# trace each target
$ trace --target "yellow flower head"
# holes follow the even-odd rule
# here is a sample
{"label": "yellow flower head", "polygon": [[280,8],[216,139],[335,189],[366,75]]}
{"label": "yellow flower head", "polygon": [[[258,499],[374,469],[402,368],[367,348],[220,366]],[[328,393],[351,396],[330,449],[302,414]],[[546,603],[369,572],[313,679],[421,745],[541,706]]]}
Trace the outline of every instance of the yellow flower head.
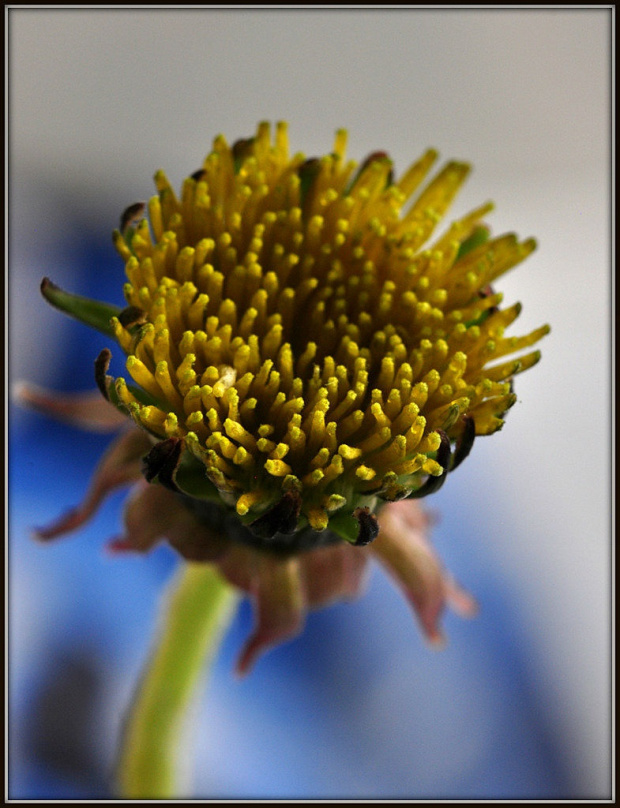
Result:
{"label": "yellow flower head", "polygon": [[[429,182],[427,176],[438,155],[429,150],[397,180],[386,153],[373,153],[359,166],[345,159],[346,132],[338,131],[332,153],[316,160],[289,154],[286,124],[279,123],[272,141],[269,124],[260,124],[254,137],[231,145],[218,136],[201,169],[186,179],[178,197],[162,171],[156,174],[157,197],[128,209],[114,238],[126,266],[126,310],[103,307],[95,312],[126,354],[127,378],[106,378],[109,351],[99,358],[97,375],[104,394],[156,440],[146,462],[146,477],[183,492],[196,512],[211,520],[216,502],[235,513],[257,546],[294,552],[341,538],[365,545],[377,535],[376,513],[384,502],[430,494],[469,452],[475,436],[496,432],[515,400],[511,377],[538,362],[540,352],[527,350],[549,331],[546,325],[521,338],[504,334],[520,312],[519,303],[506,308],[490,284],[532,252],[536,242],[505,235],[491,239],[482,221],[493,205],[480,206],[429,241],[469,171],[468,165],[451,161]],[[48,283],[44,290],[48,299],[69,311],[68,296]]]}

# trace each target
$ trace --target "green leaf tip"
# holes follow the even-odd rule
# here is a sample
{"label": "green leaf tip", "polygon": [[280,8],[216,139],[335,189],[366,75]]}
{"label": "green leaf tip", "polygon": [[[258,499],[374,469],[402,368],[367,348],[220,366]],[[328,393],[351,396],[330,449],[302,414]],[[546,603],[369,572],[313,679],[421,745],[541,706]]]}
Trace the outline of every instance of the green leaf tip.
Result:
{"label": "green leaf tip", "polygon": [[43,296],[51,305],[82,323],[95,329],[110,337],[115,337],[110,323],[111,318],[119,315],[122,309],[119,307],[69,293],[63,290],[46,277],[41,282],[41,292]]}

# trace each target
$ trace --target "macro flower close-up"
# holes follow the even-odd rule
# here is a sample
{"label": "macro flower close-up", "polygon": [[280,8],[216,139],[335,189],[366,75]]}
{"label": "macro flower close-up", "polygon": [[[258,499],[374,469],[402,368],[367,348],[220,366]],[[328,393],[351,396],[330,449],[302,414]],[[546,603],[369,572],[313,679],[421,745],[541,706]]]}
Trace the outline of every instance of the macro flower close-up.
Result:
{"label": "macro flower close-up", "polygon": [[[470,168],[452,161],[427,180],[437,155],[430,149],[397,180],[387,154],[373,153],[359,166],[345,158],[346,132],[338,131],[332,153],[315,159],[289,155],[287,126],[260,124],[254,137],[230,145],[218,136],[202,167],[187,179],[178,198],[162,170],[156,174],[157,196],[126,209],[113,240],[125,263],[127,308],[120,310],[68,294],[45,278],[41,291],[53,305],[113,336],[126,356],[127,378],[107,376],[111,354],[106,347],[95,361],[95,376],[107,408],[87,400],[75,412],[110,425],[129,420],[139,429],[124,429],[101,464],[88,502],[38,534],[46,540],[79,526],[109,489],[139,479],[125,510],[126,534],[111,541],[111,549],[144,552],[164,537],[187,560],[214,563],[228,581],[256,599],[258,626],[238,661],[243,672],[263,647],[298,632],[305,609],[358,593],[369,553],[377,557],[394,576],[409,598],[429,639],[440,640],[439,619],[445,602],[468,614],[475,607],[442,570],[425,539],[425,516],[417,500],[437,490],[471,450],[476,436],[496,433],[515,400],[512,377],[538,362],[540,352],[527,350],[549,331],[546,325],[521,338],[504,334],[519,314],[520,303],[504,308],[491,283],[534,250],[534,240],[520,241],[512,234],[491,238],[484,221],[493,205],[484,204],[431,239]],[[37,392],[24,387],[22,397],[37,402]],[[42,394],[41,409],[55,406]]]}
{"label": "macro flower close-up", "polygon": [[[609,166],[613,164],[613,7],[409,6],[12,6],[7,6],[6,361],[6,515],[7,799],[15,801],[433,801],[614,800],[613,581],[613,411],[613,240]],[[567,404],[587,385],[587,410]]]}
{"label": "macro flower close-up", "polygon": [[[319,159],[289,153],[287,125],[262,123],[253,137],[229,143],[219,135],[201,167],[186,179],[178,196],[161,170],[155,176],[157,194],[147,203],[133,203],[123,214],[113,242],[125,265],[125,309],[73,295],[44,278],[41,291],[50,304],[114,339],[124,357],[125,375],[109,375],[115,352],[104,347],[94,363],[96,393],[64,396],[22,382],[17,391],[22,402],[82,427],[120,431],[98,466],[83,503],[37,533],[44,542],[82,527],[112,489],[133,484],[125,506],[123,534],[109,539],[109,551],[144,553],[164,539],[196,570],[203,566],[213,589],[248,594],[254,605],[256,627],[238,656],[237,671],[246,674],[262,651],[300,632],[307,611],[361,594],[371,557],[384,567],[410,603],[429,642],[442,642],[441,617],[447,605],[466,617],[476,613],[475,601],[444,570],[430,543],[429,518],[419,500],[435,492],[468,455],[478,437],[497,433],[516,398],[512,379],[538,362],[541,353],[531,347],[550,330],[545,325],[522,337],[506,333],[521,311],[518,303],[505,307],[495,281],[530,254],[536,243],[508,234],[493,237],[485,221],[493,206],[487,202],[445,227],[445,214],[468,173],[469,165],[451,161],[432,173],[438,154],[429,149],[399,177],[386,153],[376,151],[359,164],[346,158],[346,131],[337,131],[332,151]],[[152,793],[148,785],[130,775],[124,784],[138,796]]]}

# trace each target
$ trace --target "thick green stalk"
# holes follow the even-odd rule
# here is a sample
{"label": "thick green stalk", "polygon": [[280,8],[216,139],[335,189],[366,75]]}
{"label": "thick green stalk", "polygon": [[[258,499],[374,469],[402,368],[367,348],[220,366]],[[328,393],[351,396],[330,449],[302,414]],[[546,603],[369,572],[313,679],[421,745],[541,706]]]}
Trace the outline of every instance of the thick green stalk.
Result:
{"label": "thick green stalk", "polygon": [[213,659],[221,638],[232,617],[238,594],[209,564],[185,563],[173,581],[156,644],[139,685],[125,725],[117,774],[119,797],[127,799],[161,799],[178,798],[177,761],[184,720],[203,672]]}

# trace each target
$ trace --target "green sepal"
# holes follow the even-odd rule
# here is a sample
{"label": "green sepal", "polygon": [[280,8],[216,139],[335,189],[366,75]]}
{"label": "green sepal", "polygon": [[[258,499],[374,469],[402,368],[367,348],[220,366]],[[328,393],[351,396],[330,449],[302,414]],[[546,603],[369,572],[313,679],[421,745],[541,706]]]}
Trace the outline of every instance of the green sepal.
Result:
{"label": "green sepal", "polygon": [[115,306],[72,294],[64,291],[54,284],[48,278],[44,278],[41,284],[41,291],[44,297],[51,305],[86,325],[96,329],[109,337],[115,338],[110,323],[111,318],[119,315],[122,310],[120,307]]}
{"label": "green sepal", "polygon": [[174,476],[174,481],[181,492],[193,498],[212,501],[223,506],[222,499],[216,487],[209,479],[206,474],[206,466],[189,451],[185,450],[182,454]]}
{"label": "green sepal", "polygon": [[[166,413],[167,410],[166,404],[160,401],[146,391],[139,387],[134,385],[126,385],[127,389],[136,399],[141,404],[145,406],[154,406]],[[118,380],[112,377],[108,377],[107,388],[107,397],[112,404],[123,413],[127,414],[128,410],[126,405],[120,398],[116,389],[116,384]]]}
{"label": "green sepal", "polygon": [[347,542],[353,545],[356,541],[359,533],[359,523],[350,512],[345,514],[339,514],[332,516],[329,520],[328,529],[339,536]]}
{"label": "green sepal", "polygon": [[129,415],[128,410],[124,403],[120,400],[116,391],[115,380],[113,377],[107,377],[106,381],[107,397],[111,404],[113,404],[123,415]]}
{"label": "green sepal", "polygon": [[476,227],[472,233],[460,246],[457,254],[456,261],[460,260],[466,255],[478,247],[486,243],[490,236],[490,232],[489,228],[481,224],[480,226]]}
{"label": "green sepal", "polygon": [[140,387],[128,384],[127,388],[132,395],[143,405],[148,406],[153,406],[159,409],[163,412],[167,412],[169,408],[166,403],[160,400]]}

